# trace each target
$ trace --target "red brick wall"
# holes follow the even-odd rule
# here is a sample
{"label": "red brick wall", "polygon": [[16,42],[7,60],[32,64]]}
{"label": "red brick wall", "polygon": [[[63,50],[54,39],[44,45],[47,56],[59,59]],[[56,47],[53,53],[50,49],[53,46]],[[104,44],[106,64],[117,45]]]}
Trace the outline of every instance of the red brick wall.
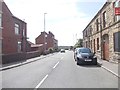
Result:
{"label": "red brick wall", "polygon": [[[43,48],[44,46],[44,32],[40,32],[42,33],[35,39],[37,45],[38,44],[43,44]],[[46,48],[47,50],[47,46],[46,44]],[[46,35],[48,34],[46,33],[45,33]],[[47,38],[46,41],[47,43]],[[44,49],[40,49],[42,50]],[[43,52],[44,51],[42,51],[42,52]]]}
{"label": "red brick wall", "polygon": [[2,24],[3,28],[2,33],[3,40],[2,41],[2,53],[4,54],[8,54],[17,52],[17,43],[16,42],[17,40],[14,33],[14,22],[12,16],[12,14],[9,10],[4,2],[3,1],[2,8],[3,13],[2,16],[3,14],[2,19]]}
{"label": "red brick wall", "polygon": [[[19,35],[15,35],[15,36],[17,39],[17,41],[21,41],[22,43],[22,50],[23,52],[27,51],[26,46],[26,41],[27,43],[26,38],[27,37],[26,26],[27,26],[25,22],[15,17],[13,17],[14,21],[14,25],[16,23],[21,27],[19,28],[20,30],[19,34],[20,33]],[[23,37],[23,33],[24,31],[25,35]]]}
{"label": "red brick wall", "polygon": [[44,44],[44,34],[42,32],[41,35],[39,35],[35,40],[37,45],[38,44]]}
{"label": "red brick wall", "polygon": [[48,49],[54,47],[54,38],[51,37],[54,37],[50,34],[48,34],[47,41],[47,47]]}
{"label": "red brick wall", "polygon": [[[54,40],[54,35],[50,32],[47,34],[46,32],[47,37],[46,38],[47,46],[46,44],[46,49],[53,48],[54,48],[55,45],[53,44],[55,43]],[[43,44],[44,46],[44,32],[42,32],[41,35],[39,35],[36,39],[36,44]]]}
{"label": "red brick wall", "polygon": [[[23,51],[25,51],[26,44],[25,46],[26,39],[22,37],[22,31],[24,27],[25,29],[25,35],[26,33],[26,23],[15,17],[14,18],[12,14],[5,3],[3,1],[2,8],[3,15],[2,18],[2,27],[3,25],[2,36],[3,40],[2,41],[2,53],[4,54],[8,54],[17,53],[18,52],[17,49],[18,51],[17,47],[18,49],[17,45],[18,41],[23,41],[23,44],[22,42],[23,46]],[[15,30],[14,29],[15,23],[18,23],[20,26],[20,35],[15,35]]]}

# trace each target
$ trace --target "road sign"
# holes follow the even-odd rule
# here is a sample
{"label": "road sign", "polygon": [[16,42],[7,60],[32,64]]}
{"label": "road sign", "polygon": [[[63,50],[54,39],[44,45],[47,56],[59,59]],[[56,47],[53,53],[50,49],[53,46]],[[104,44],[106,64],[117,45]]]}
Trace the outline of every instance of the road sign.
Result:
{"label": "road sign", "polygon": [[120,7],[115,7],[115,15],[120,15]]}

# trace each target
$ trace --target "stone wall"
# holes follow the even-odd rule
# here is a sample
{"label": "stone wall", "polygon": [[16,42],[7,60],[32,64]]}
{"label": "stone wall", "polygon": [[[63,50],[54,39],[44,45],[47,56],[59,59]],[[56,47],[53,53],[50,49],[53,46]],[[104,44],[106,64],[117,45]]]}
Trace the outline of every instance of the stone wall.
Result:
{"label": "stone wall", "polygon": [[[119,59],[120,61],[120,52],[114,52],[114,35],[113,37],[114,33],[115,33],[119,31],[120,31],[120,20],[115,22],[114,19],[115,18],[114,13],[113,3],[112,2],[110,3],[104,4],[104,6],[102,8],[92,20],[89,24],[84,30],[83,32],[90,30],[88,29],[91,25],[92,27],[92,35],[83,36],[83,40],[84,44],[82,45],[86,46],[86,41],[88,41],[88,42],[92,40],[92,47],[90,47],[90,42],[88,46],[92,49],[93,52],[94,50],[94,42],[93,42],[95,38],[95,48],[96,54],[98,57],[99,58],[103,58],[100,56],[104,56],[100,54],[103,54],[102,46],[103,40],[101,42],[101,33],[102,35],[102,39],[103,37],[106,33],[109,37],[109,61],[118,62]],[[106,27],[103,27],[103,13],[106,12]],[[96,19],[98,19],[99,25],[99,31],[97,31],[96,24]],[[97,38],[99,38],[99,50],[97,50]],[[101,23],[101,28],[100,26]],[[102,34],[101,32],[102,30]]]}

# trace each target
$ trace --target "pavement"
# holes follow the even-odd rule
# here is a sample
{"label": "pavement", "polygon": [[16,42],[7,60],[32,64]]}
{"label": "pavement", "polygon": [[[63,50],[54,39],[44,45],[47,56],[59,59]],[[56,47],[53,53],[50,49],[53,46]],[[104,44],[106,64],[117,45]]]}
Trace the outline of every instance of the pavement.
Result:
{"label": "pavement", "polygon": [[[100,59],[98,59],[98,65],[99,65],[104,69],[111,73],[120,78],[120,76],[118,72],[118,67],[119,63],[116,63],[107,61]],[[2,65],[2,67],[0,67],[0,71],[9,69],[20,66],[33,62],[34,62],[41,59],[48,57],[55,54],[54,52],[53,54],[43,55],[40,56],[35,58],[27,59],[26,61],[22,62],[13,63]]]}
{"label": "pavement", "polygon": [[104,60],[100,59],[98,59],[98,64],[104,69],[111,73],[120,78],[119,71],[118,73],[118,68],[120,63],[109,61]]}
{"label": "pavement", "polygon": [[55,54],[55,53],[51,54],[45,55],[40,55],[40,56],[33,58],[25,60],[27,61],[22,61],[13,63],[5,64],[1,66],[0,67],[0,71],[9,69],[13,68],[24,65],[30,63],[34,62],[41,59],[48,57]]}

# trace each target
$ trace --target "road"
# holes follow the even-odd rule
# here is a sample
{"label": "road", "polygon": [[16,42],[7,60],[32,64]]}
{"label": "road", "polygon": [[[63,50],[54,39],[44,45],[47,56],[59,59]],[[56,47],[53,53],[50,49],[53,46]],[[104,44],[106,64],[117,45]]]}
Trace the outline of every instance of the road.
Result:
{"label": "road", "polygon": [[2,71],[2,87],[5,88],[118,88],[118,78],[109,72],[102,68],[97,65],[93,65],[81,66],[77,65],[73,57],[73,52],[71,51],[67,51],[64,53],[57,53],[48,57],[39,60],[31,63],[14,68]]}

